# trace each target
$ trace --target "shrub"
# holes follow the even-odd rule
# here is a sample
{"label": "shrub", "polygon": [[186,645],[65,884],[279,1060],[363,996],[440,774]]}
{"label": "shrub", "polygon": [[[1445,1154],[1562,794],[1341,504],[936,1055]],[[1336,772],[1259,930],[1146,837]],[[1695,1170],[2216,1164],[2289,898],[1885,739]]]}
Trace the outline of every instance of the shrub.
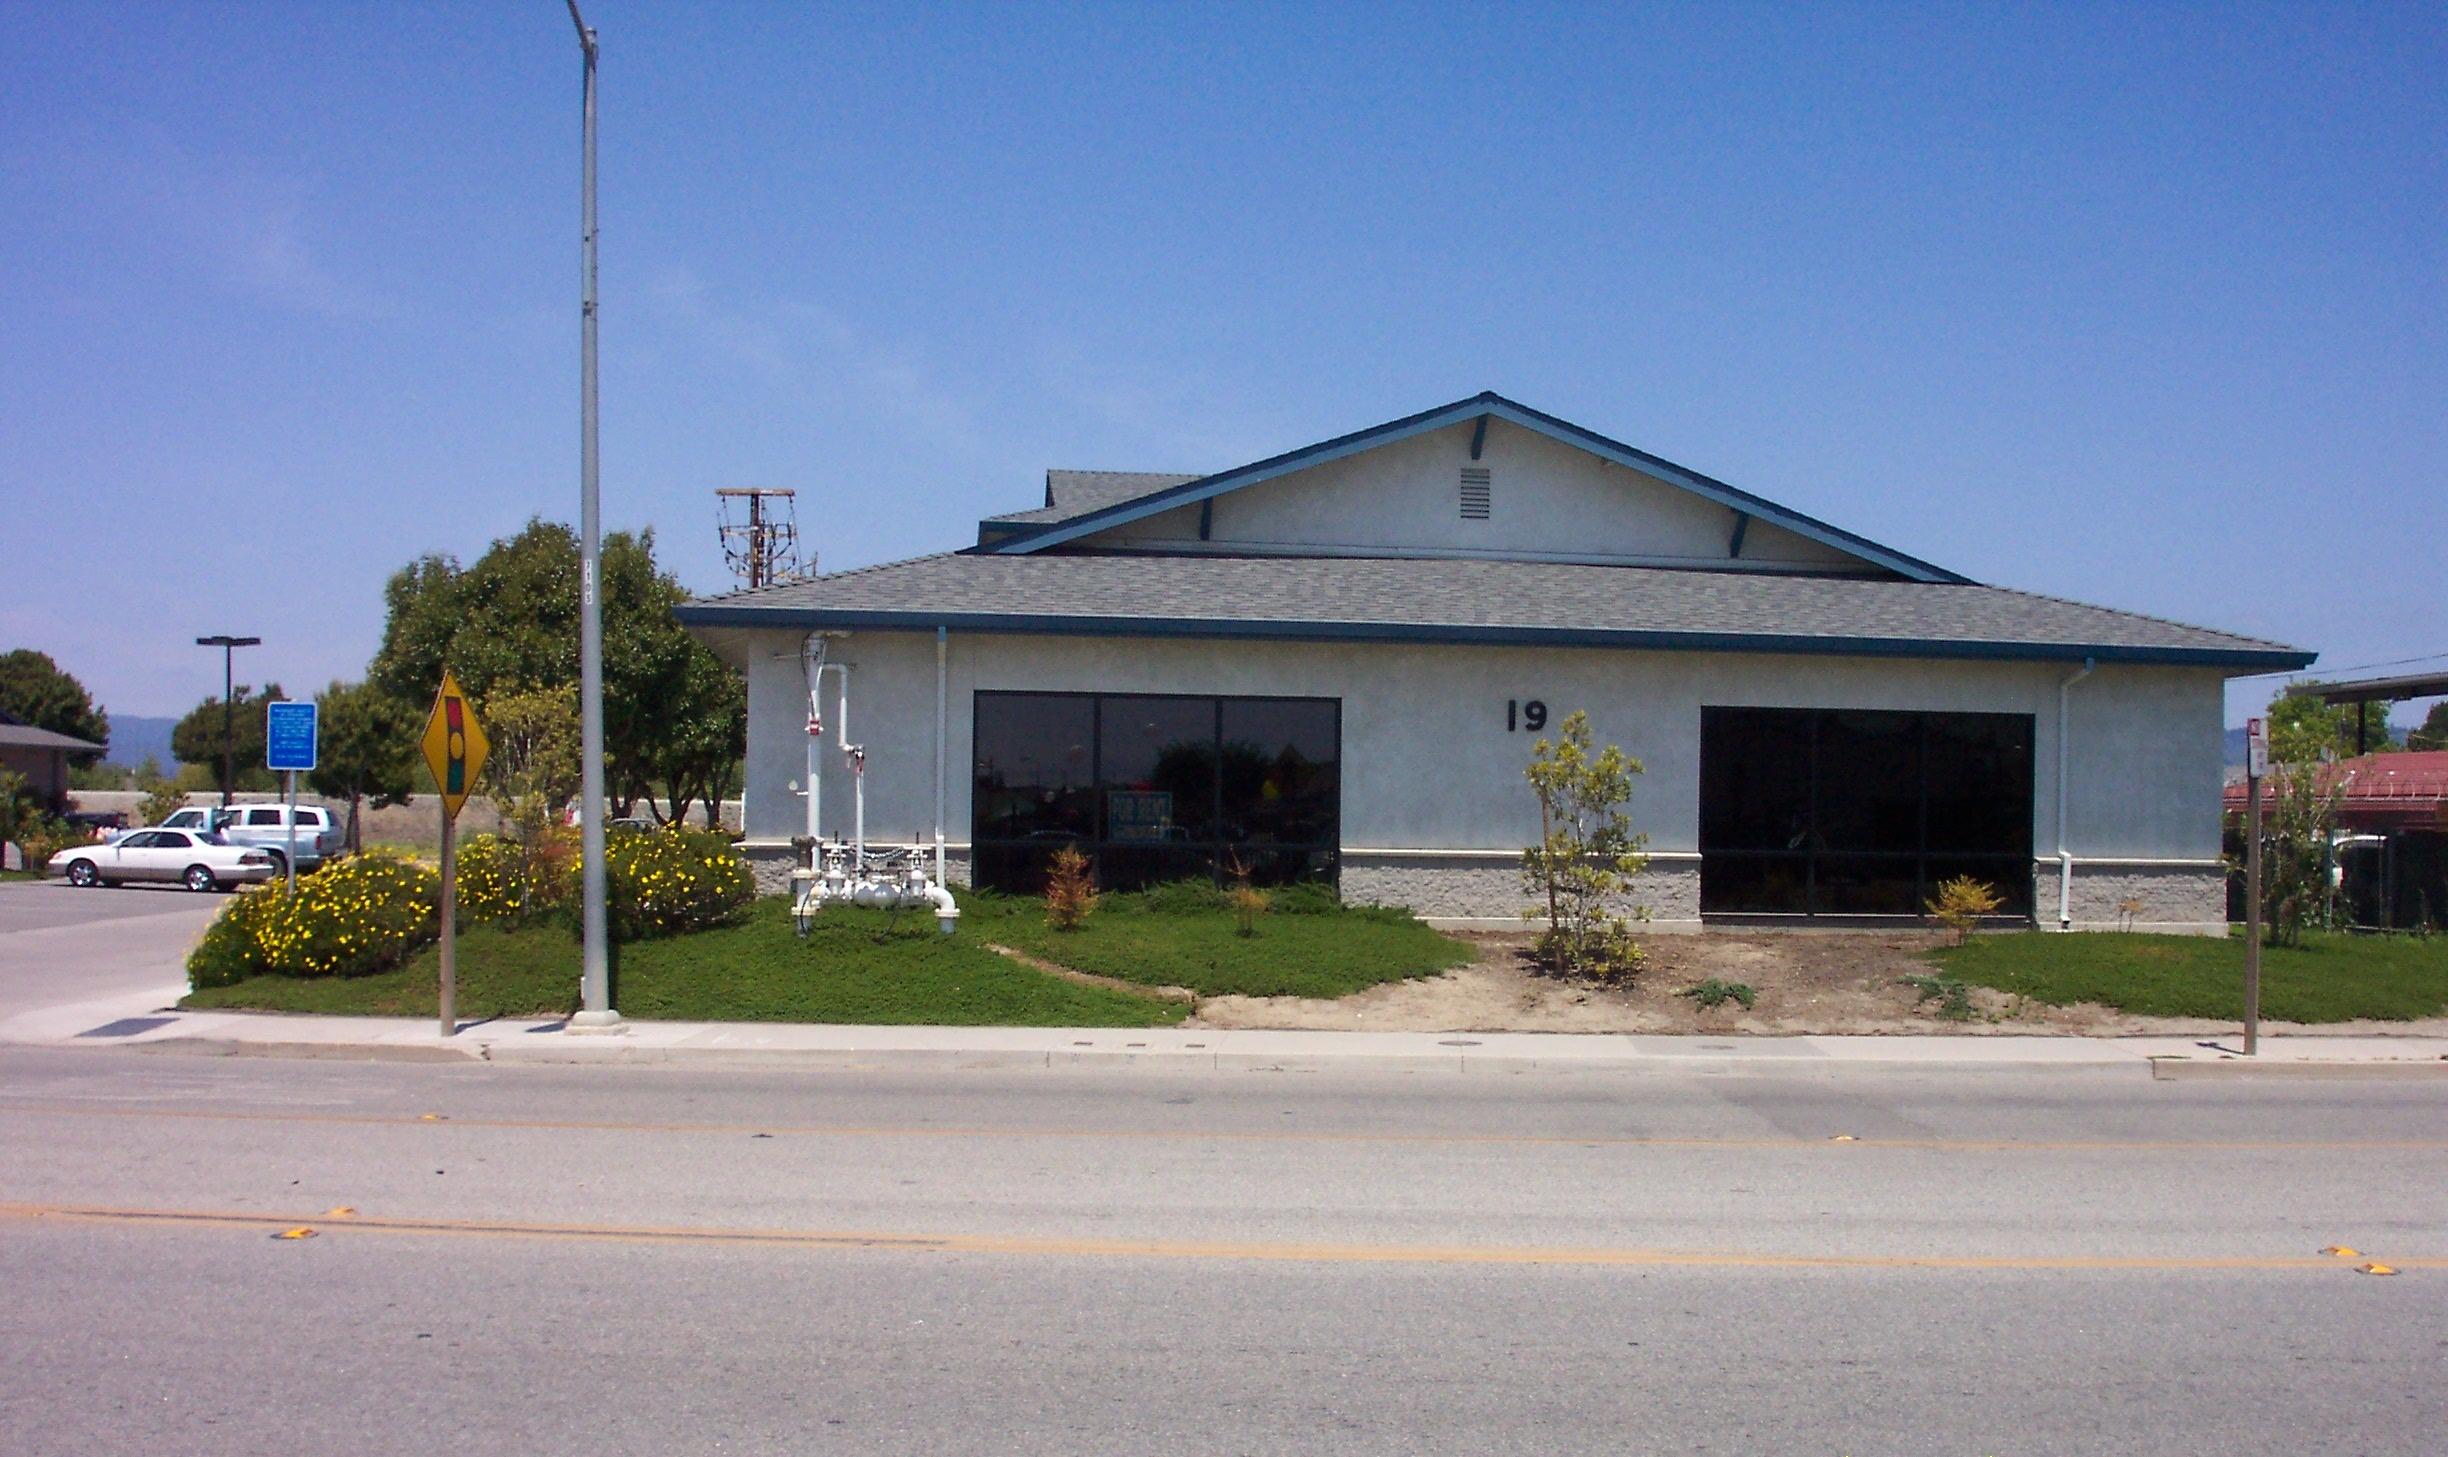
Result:
{"label": "shrub", "polygon": [[[605,843],[608,929],[615,940],[630,941],[713,928],[743,919],[756,897],[753,877],[725,834],[668,826],[656,831],[608,836]],[[580,867],[573,862],[561,877],[567,893],[576,901]]]}
{"label": "shrub", "polygon": [[1729,1001],[1738,1002],[1746,1011],[1754,1007],[1757,994],[1755,988],[1746,983],[1727,981],[1713,977],[1683,989],[1677,995],[1693,999],[1702,1009],[1714,1009]]}
{"label": "shrub", "polygon": [[457,904],[459,914],[473,923],[528,916],[565,904],[574,884],[569,867],[574,855],[573,838],[565,829],[546,828],[527,841],[494,834],[474,835],[456,848]]}
{"label": "shrub", "polygon": [[26,870],[39,872],[45,870],[51,857],[61,850],[74,846],[99,842],[101,837],[85,829],[45,815],[23,825],[14,837],[22,852]]}
{"label": "shrub", "polygon": [[438,933],[438,875],[432,868],[394,852],[371,851],[345,857],[298,878],[295,891],[271,881],[243,892],[227,903],[189,959],[189,974],[196,987],[224,985],[251,975],[271,974],[305,978],[366,975],[393,967]]}
{"label": "shrub", "polygon": [[140,824],[155,826],[186,805],[188,796],[186,791],[170,780],[163,780],[149,787],[138,809]]}
{"label": "shrub", "polygon": [[193,989],[198,990],[235,984],[262,972],[258,937],[267,912],[285,891],[276,880],[247,888],[227,900],[188,958],[187,969]]}
{"label": "shrub", "polygon": [[1925,1004],[1933,1000],[1939,1000],[1939,1014],[1951,1020],[1968,1020],[1974,1013],[1967,984],[1960,980],[1928,974],[1912,974],[1899,979],[1899,984],[1911,987],[1918,993],[1917,1004]]}
{"label": "shrub", "polygon": [[1969,876],[1960,876],[1940,883],[1937,894],[1925,905],[1925,914],[1954,932],[1956,945],[1965,945],[1981,919],[1996,912],[2004,902],[1993,886]]}
{"label": "shrub", "polygon": [[1320,881],[1302,881],[1270,891],[1271,910],[1276,914],[1301,915],[1334,914],[1345,910],[1332,883]]}
{"label": "shrub", "polygon": [[1128,896],[1124,903],[1141,910],[1162,915],[1193,915],[1225,909],[1226,903],[1222,892],[1209,877],[1200,876],[1155,884]]}
{"label": "shrub", "polygon": [[1074,930],[1083,924],[1097,903],[1098,894],[1091,880],[1088,859],[1076,847],[1064,846],[1051,856],[1044,900],[1047,925],[1057,930]]}

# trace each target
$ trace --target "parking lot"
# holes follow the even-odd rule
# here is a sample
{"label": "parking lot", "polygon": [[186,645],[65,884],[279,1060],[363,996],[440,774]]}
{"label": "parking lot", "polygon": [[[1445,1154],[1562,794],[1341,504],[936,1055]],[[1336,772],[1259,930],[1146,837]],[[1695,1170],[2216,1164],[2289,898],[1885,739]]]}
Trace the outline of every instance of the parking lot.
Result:
{"label": "parking lot", "polygon": [[98,1023],[174,1003],[185,991],[183,964],[187,950],[228,897],[222,893],[199,894],[174,887],[131,886],[77,890],[57,880],[0,883],[0,1040],[89,1016]]}

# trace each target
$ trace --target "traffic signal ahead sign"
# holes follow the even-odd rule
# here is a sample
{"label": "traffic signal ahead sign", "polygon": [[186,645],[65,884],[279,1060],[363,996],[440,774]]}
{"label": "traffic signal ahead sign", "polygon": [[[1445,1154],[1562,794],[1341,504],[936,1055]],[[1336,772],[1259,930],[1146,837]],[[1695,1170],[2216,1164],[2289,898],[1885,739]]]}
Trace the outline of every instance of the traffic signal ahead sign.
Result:
{"label": "traffic signal ahead sign", "polygon": [[474,786],[489,752],[489,743],[464,692],[446,668],[442,683],[422,738],[423,753],[443,799],[445,816],[454,820]]}

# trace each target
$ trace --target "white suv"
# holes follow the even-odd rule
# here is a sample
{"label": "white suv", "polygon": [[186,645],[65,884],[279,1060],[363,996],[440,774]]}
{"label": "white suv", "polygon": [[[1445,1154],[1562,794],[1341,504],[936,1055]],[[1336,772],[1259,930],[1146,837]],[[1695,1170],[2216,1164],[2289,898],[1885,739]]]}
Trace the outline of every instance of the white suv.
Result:
{"label": "white suv", "polygon": [[[278,804],[241,804],[228,807],[182,808],[164,819],[161,827],[197,830],[217,830],[230,844],[262,849],[272,856],[276,873],[286,872],[285,859],[290,849],[289,806]],[[320,806],[302,805],[296,807],[295,849],[297,870],[309,871],[343,848],[344,828],[334,812]]]}

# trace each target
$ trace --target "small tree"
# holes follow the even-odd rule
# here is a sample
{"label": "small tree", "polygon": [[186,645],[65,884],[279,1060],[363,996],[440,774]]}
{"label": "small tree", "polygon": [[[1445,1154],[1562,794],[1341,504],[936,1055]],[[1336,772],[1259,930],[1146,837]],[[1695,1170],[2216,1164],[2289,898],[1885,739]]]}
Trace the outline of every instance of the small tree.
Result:
{"label": "small tree", "polygon": [[406,801],[421,774],[418,744],[421,721],[413,707],[366,684],[333,683],[318,698],[320,710],[318,766],[309,773],[309,783],[317,793],[348,802],[347,844],[353,852],[362,848],[362,801],[371,796],[376,810]]}
{"label": "small tree", "polygon": [[2325,915],[2330,891],[2329,872],[2333,833],[2346,786],[2341,776],[2324,776],[2318,763],[2277,764],[2269,778],[2269,815],[2263,827],[2264,848],[2263,881],[2265,940],[2272,945],[2299,945],[2305,930]]}
{"label": "small tree", "polygon": [[[482,707],[481,718],[491,749],[482,775],[490,798],[521,846],[521,881],[532,890],[558,854],[554,839],[557,821],[581,789],[580,728],[577,685],[565,683],[556,687],[498,690]],[[586,806],[585,813],[601,813],[602,806]],[[529,902],[522,892],[522,915]]]}
{"label": "small tree", "polygon": [[1534,951],[1549,969],[1583,975],[1628,978],[1639,970],[1644,955],[1631,934],[1631,921],[1649,919],[1647,907],[1631,906],[1629,918],[1615,909],[1646,862],[1646,836],[1634,833],[1623,810],[1642,764],[1612,744],[1593,752],[1594,739],[1586,712],[1576,710],[1560,724],[1560,742],[1539,739],[1525,773],[1540,802],[1541,842],[1524,853],[1522,872],[1525,892],[1545,902],[1524,912],[1525,919],[1546,919]]}
{"label": "small tree", "polygon": [[1940,882],[1935,895],[1926,904],[1924,913],[1954,933],[1956,946],[1966,945],[1981,919],[1995,913],[2003,904],[2001,896],[1987,883],[1967,875]]}
{"label": "small tree", "polygon": [[1098,895],[1090,875],[1090,861],[1076,847],[1066,845],[1052,854],[1045,896],[1046,921],[1054,930],[1073,931],[1083,924],[1097,903]]}

